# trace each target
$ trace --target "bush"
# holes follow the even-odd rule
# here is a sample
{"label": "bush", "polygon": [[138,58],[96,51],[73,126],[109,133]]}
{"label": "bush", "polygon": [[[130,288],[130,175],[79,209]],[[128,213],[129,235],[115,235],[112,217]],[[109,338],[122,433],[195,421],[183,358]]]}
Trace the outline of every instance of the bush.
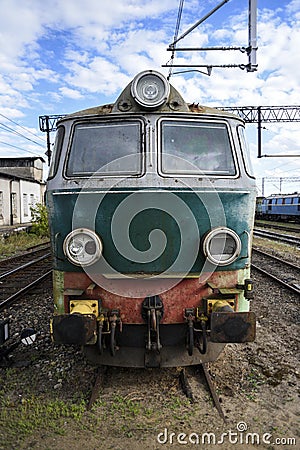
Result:
{"label": "bush", "polygon": [[31,207],[31,209],[32,221],[31,219],[32,225],[31,232],[34,233],[39,236],[49,236],[48,216],[46,206],[40,203],[38,203],[33,207]]}

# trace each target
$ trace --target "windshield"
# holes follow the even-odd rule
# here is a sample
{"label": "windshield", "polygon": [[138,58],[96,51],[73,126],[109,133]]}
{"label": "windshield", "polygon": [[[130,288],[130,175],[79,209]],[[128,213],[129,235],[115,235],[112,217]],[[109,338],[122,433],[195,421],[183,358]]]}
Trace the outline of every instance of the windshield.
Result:
{"label": "windshield", "polygon": [[226,124],[222,123],[199,122],[193,121],[170,121],[162,121],[161,134],[162,132],[161,147],[162,152],[161,159],[161,168],[163,173],[170,174],[197,174],[222,175],[231,176],[236,174],[235,166],[228,131]]}
{"label": "windshield", "polygon": [[129,121],[125,122],[109,122],[82,124],[76,124],[74,132],[67,167],[67,176],[83,176],[98,175],[102,176],[123,175],[137,175],[141,174],[142,166],[142,150],[141,127],[142,123],[139,121]]}

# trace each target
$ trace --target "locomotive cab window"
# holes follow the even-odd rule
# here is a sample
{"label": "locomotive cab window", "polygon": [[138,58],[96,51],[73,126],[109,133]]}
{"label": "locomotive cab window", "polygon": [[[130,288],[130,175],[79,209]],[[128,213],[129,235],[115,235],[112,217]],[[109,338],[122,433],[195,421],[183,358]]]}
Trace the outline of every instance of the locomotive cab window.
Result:
{"label": "locomotive cab window", "polygon": [[218,176],[234,176],[236,172],[235,164],[231,145],[227,127],[225,123],[218,123],[187,121],[172,121],[170,120],[161,122],[161,171],[165,174],[173,174],[198,175],[202,173],[207,175]]}
{"label": "locomotive cab window", "polygon": [[63,126],[58,126],[56,136],[54,148],[52,155],[51,163],[48,177],[49,179],[54,177],[57,171],[57,170],[59,163],[62,146],[65,132],[65,130]]}
{"label": "locomotive cab window", "polygon": [[247,173],[249,177],[255,178],[253,168],[251,163],[249,146],[245,136],[245,130],[243,126],[238,126],[237,131],[238,129],[238,139],[239,137],[240,146],[242,150],[242,155],[245,167],[246,173]]}
{"label": "locomotive cab window", "polygon": [[93,175],[106,176],[116,176],[121,175],[136,176],[142,173],[142,121],[133,121],[119,122],[86,123],[77,124],[75,127],[67,165],[66,176],[78,176],[85,177]]}

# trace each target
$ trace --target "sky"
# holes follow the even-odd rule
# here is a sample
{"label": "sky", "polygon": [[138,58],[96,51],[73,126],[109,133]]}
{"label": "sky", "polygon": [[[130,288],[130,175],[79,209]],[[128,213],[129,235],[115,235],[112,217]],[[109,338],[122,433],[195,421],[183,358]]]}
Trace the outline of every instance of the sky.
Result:
{"label": "sky", "polygon": [[[112,103],[137,73],[149,69],[157,70],[167,76],[170,70],[161,66],[170,61],[171,53],[166,50],[173,41],[180,0],[49,0],[45,3],[38,0],[0,0],[0,157],[46,156],[46,135],[39,131],[39,116],[69,113],[100,104]],[[170,81],[180,92],[186,101],[212,106],[263,106],[300,105],[300,0],[258,0],[258,48],[257,55],[258,71],[250,73],[239,68],[231,69],[214,68],[210,76],[196,72],[173,74],[181,69],[174,69]],[[279,193],[280,184],[283,193],[300,192],[300,182],[288,182],[287,178],[300,177],[300,157],[279,157],[280,154],[300,155],[300,122],[267,124],[263,133],[263,154],[276,154],[278,157],[257,158],[257,125],[246,125],[246,131],[250,147],[251,160],[257,180],[258,193],[261,194],[262,182],[264,177],[265,195]],[[248,46],[248,0],[230,0],[209,18],[180,41],[177,47]],[[247,55],[239,51],[221,52],[203,52],[175,53],[174,64],[247,64]],[[220,0],[185,0],[180,23],[179,36],[219,4]],[[51,133],[51,143],[55,136]],[[45,176],[48,169],[45,163]]]}

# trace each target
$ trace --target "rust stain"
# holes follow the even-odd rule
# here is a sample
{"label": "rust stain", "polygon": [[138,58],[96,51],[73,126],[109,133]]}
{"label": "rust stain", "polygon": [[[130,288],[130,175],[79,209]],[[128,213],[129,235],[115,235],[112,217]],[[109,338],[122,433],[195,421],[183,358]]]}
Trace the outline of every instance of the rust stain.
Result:
{"label": "rust stain", "polygon": [[[88,288],[92,282],[86,273],[75,273],[65,272],[65,289],[81,289],[85,291],[81,298],[90,299],[101,299],[103,308],[114,309],[120,310],[121,319],[123,323],[132,324],[137,324],[144,323],[141,315],[142,303],[145,297],[139,296],[139,287],[147,280],[131,280],[126,286],[127,293],[129,285],[131,288],[131,297],[124,297],[110,292],[96,285],[92,291]],[[202,299],[212,293],[212,289],[205,283],[199,282],[198,278],[191,279],[183,279],[175,286],[169,290],[160,294],[162,300],[164,305],[164,315],[161,323],[167,324],[184,322],[184,308],[195,308],[201,304]],[[235,287],[238,281],[238,274],[236,270],[231,272],[215,272],[206,280],[217,287]],[[65,301],[66,313],[68,308],[69,296],[65,296]],[[118,280],[110,280],[114,283],[119,283],[121,286],[124,281]]]}

